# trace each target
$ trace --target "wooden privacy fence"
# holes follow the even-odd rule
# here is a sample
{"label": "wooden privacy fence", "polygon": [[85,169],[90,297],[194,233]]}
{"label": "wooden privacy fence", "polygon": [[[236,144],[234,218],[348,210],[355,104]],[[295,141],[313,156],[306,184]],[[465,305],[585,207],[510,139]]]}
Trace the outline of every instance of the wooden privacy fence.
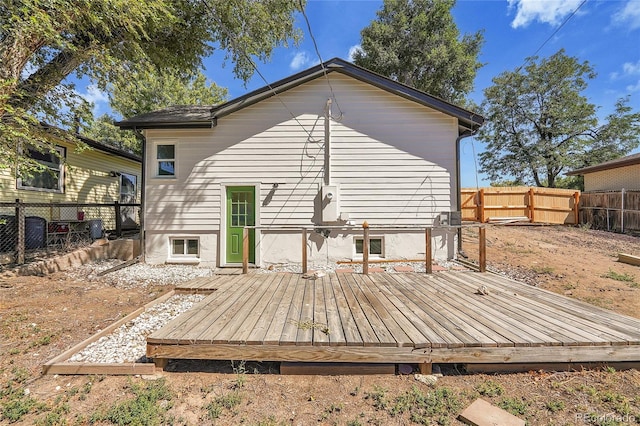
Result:
{"label": "wooden privacy fence", "polygon": [[[271,227],[249,226],[243,228],[243,248],[242,273],[247,275],[249,267],[249,251],[250,246],[249,229],[289,230],[290,231],[294,229],[301,231],[301,256],[302,274],[308,273],[308,237],[309,231],[315,228],[328,229],[345,229],[351,231],[355,231],[360,228],[351,227],[333,226],[312,227],[310,228],[304,227],[300,228],[294,227]],[[433,227],[422,227],[418,228],[404,227],[384,227],[379,229],[400,231],[415,230],[424,230],[425,240],[425,272],[430,275],[433,271],[432,236]],[[363,270],[363,274],[369,275],[369,256],[370,228],[366,221],[362,224],[363,246],[363,256],[362,260]],[[479,229],[479,249],[478,270],[481,272],[486,272],[486,227],[483,225],[476,225]],[[447,226],[446,229],[458,229],[464,226]],[[405,260],[397,260],[401,262]]]}
{"label": "wooden privacy fence", "polygon": [[592,228],[610,231],[623,232],[636,232],[640,231],[640,190],[627,190],[623,189],[620,191],[591,191],[582,193],[580,205],[580,223],[589,224]]}
{"label": "wooden privacy fence", "polygon": [[532,223],[579,224],[580,191],[552,188],[522,187],[490,187],[478,189],[461,189],[461,205],[462,219],[468,221],[484,222],[511,220],[528,221]]}

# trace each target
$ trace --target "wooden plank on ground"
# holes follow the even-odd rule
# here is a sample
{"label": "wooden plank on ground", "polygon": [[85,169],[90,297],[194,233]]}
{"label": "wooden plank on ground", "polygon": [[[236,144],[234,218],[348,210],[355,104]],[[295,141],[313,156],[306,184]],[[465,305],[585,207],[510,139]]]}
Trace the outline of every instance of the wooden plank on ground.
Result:
{"label": "wooden plank on ground", "polygon": [[640,256],[636,256],[628,254],[620,253],[618,255],[618,261],[624,263],[636,266],[640,266]]}
{"label": "wooden plank on ground", "polygon": [[120,364],[98,363],[58,363],[48,366],[45,374],[56,375],[152,375],[156,373],[154,363],[124,363]]}

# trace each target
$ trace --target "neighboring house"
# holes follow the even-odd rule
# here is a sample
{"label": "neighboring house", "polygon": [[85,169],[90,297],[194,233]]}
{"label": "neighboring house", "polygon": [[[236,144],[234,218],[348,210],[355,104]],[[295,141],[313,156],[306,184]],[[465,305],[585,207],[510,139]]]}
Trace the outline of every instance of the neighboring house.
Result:
{"label": "neighboring house", "polygon": [[640,153],[639,153],[591,166],[575,170],[566,174],[570,176],[584,175],[584,191],[619,191],[623,189],[632,190],[640,190]]}
{"label": "neighboring house", "polygon": [[[61,203],[98,204],[119,202],[124,203],[140,203],[140,184],[142,160],[139,156],[83,137],[79,137],[89,148],[77,151],[75,142],[60,139],[56,143],[56,149],[61,158],[49,153],[41,153],[27,146],[23,148],[26,155],[30,156],[46,166],[49,170],[27,177],[16,176],[15,168],[0,169],[0,202],[12,202],[18,199],[26,203]],[[54,219],[75,219],[75,213],[71,214],[70,208],[42,210],[37,214],[48,221]],[[136,208],[122,209],[123,227],[135,226],[138,221]],[[14,211],[3,211],[2,214],[14,215]]]}
{"label": "neighboring house", "polygon": [[[424,227],[437,225],[441,212],[459,211],[458,142],[482,126],[483,117],[339,59],[331,60],[216,107],[175,107],[130,118],[119,123],[122,129],[142,130],[146,138],[144,220],[146,263],[180,262],[222,266],[238,265],[242,260],[242,226],[252,224],[250,261],[258,265],[301,261],[301,227],[317,227],[309,233],[308,253],[311,263],[362,257],[362,222],[367,221],[371,227],[370,256],[391,259],[409,259],[425,255]],[[440,259],[455,257],[456,229],[434,230],[434,255]],[[413,229],[384,229],[393,226]],[[341,225],[354,229],[335,229]]]}

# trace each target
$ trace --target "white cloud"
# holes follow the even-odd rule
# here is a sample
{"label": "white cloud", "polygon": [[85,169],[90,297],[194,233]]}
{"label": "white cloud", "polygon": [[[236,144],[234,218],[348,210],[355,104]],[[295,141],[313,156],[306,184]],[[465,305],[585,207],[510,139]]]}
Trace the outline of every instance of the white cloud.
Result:
{"label": "white cloud", "polygon": [[309,65],[311,61],[311,59],[306,51],[300,51],[295,54],[289,65],[291,70],[295,71],[299,70]]}
{"label": "white cloud", "polygon": [[99,111],[102,104],[108,103],[109,99],[106,93],[101,91],[96,85],[91,84],[86,87],[86,93],[78,93],[81,97],[94,106],[93,111],[94,115],[97,115]]}
{"label": "white cloud", "polygon": [[640,90],[640,80],[634,85],[628,85],[626,88],[628,92],[639,92]]}
{"label": "white cloud", "polygon": [[628,30],[634,30],[640,28],[640,1],[636,0],[630,0],[626,2],[624,7],[615,14],[613,15],[612,19],[614,24],[627,27]]}
{"label": "white cloud", "polygon": [[352,62],[354,60],[354,56],[356,53],[357,52],[362,50],[361,46],[362,45],[358,44],[350,47],[348,53],[348,60]]}
{"label": "white cloud", "polygon": [[638,62],[634,63],[630,63],[628,62],[623,64],[623,72],[627,75],[636,75],[640,74],[640,59]]}
{"label": "white cloud", "polygon": [[515,7],[517,10],[516,15],[510,26],[514,28],[525,27],[535,21],[549,24],[553,26],[559,25],[563,19],[573,12],[580,4],[582,0],[508,0],[510,10]]}

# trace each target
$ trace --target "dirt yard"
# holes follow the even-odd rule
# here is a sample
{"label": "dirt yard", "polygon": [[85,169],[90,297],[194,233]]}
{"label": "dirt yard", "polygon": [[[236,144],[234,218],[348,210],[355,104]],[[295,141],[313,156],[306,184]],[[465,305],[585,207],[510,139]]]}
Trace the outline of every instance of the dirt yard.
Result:
{"label": "dirt yard", "polygon": [[[146,285],[121,287],[87,279],[78,274],[59,273],[44,277],[13,277],[6,272],[0,279],[0,423],[54,425],[117,424],[236,425],[352,425],[460,424],[456,416],[476,398],[481,397],[525,419],[529,425],[607,425],[640,424],[640,374],[637,370],[617,371],[611,368],[595,371],[490,375],[483,374],[469,375],[455,368],[446,368],[436,385],[429,385],[416,381],[413,375],[379,376],[279,376],[277,363],[187,362],[171,363],[166,371],[154,377],[40,376],[40,370],[43,363],[169,290],[172,286],[150,283]],[[522,281],[632,316],[640,317],[640,268],[616,262],[618,252],[640,255],[640,239],[578,228],[491,226],[487,231],[489,267]],[[477,231],[466,230],[463,237],[464,249],[470,259],[477,259]]]}

